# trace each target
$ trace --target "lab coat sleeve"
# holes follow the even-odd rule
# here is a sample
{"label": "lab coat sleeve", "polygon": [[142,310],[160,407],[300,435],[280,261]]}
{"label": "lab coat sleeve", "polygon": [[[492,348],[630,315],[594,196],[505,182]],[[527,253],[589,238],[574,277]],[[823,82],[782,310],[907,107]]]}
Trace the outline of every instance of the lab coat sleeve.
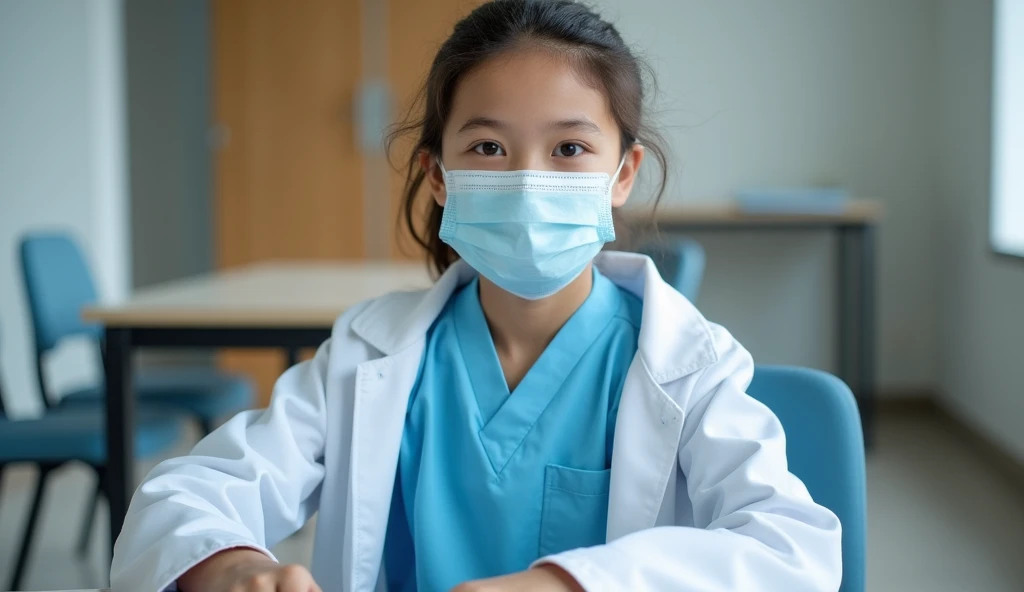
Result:
{"label": "lab coat sleeve", "polygon": [[326,425],[324,388],[330,341],[322,345],[314,358],[289,369],[277,380],[268,410],[241,412],[198,443],[189,456],[167,460],[158,465],[146,478],[133,497],[121,533],[116,542],[111,570],[113,592],[155,592],[174,589],[176,580],[189,569],[219,551],[239,547],[252,548],[273,557],[267,549],[300,528],[318,507],[320,486],[324,473],[322,462]]}
{"label": "lab coat sleeve", "polygon": [[668,526],[637,532],[604,545],[572,551],[543,560],[560,565],[574,576],[588,592],[607,590],[705,592],[739,591],[750,592],[819,592],[838,590],[842,572],[840,522],[832,512],[812,501],[803,483],[788,471],[783,430],[775,414],[744,393],[753,376],[753,363],[748,353],[722,328],[713,328],[720,360],[705,370],[693,391],[680,443],[679,461],[692,505],[694,527]]}

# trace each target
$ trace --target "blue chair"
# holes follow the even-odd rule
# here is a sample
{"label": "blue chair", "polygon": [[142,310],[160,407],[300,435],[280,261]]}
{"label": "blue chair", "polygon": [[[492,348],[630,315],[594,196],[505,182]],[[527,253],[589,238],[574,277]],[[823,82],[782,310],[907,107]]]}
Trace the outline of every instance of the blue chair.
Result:
{"label": "blue chair", "polygon": [[[79,461],[90,465],[98,474],[101,489],[104,484],[104,467],[106,463],[105,418],[103,409],[97,407],[75,406],[47,409],[41,418],[13,421],[6,417],[3,401],[3,392],[0,388],[0,481],[5,465],[26,462],[36,464],[40,471],[28,519],[17,554],[16,564],[7,589],[12,590],[20,589],[42,504],[47,480],[52,471],[68,462]],[[165,453],[182,437],[186,417],[172,411],[140,410],[137,418],[135,432],[136,452],[139,457],[146,458]]]}
{"label": "blue chair", "polygon": [[669,238],[650,242],[643,247],[640,252],[649,256],[654,262],[664,280],[692,302],[697,301],[704,272],[706,259],[703,247],[695,240],[683,238]]}
{"label": "blue chair", "polygon": [[804,482],[815,501],[833,511],[842,523],[843,580],[840,590],[844,592],[863,592],[865,588],[866,528],[866,485],[864,445],[859,413],[854,397],[848,387],[839,379],[827,373],[804,368],[777,366],[757,366],[748,393],[771,409],[779,418],[786,432],[789,469]]}
{"label": "blue chair", "polygon": [[[71,238],[63,234],[32,234],[23,238],[20,244],[20,259],[34,331],[36,368],[40,391],[47,408],[56,405],[46,387],[43,366],[44,356],[66,338],[81,336],[100,342],[104,333],[101,325],[82,322],[81,309],[98,301],[93,281],[81,251]],[[201,367],[193,369],[153,370],[140,372],[134,386],[141,410],[150,405],[186,412],[198,421],[204,434],[211,432],[217,420],[250,407],[253,402],[253,388],[246,379],[217,372],[214,368]],[[58,401],[60,406],[76,405],[103,408],[106,387],[100,386],[70,392]],[[90,511],[79,542],[80,555],[86,551],[92,516]],[[102,493],[97,485],[96,498]]]}

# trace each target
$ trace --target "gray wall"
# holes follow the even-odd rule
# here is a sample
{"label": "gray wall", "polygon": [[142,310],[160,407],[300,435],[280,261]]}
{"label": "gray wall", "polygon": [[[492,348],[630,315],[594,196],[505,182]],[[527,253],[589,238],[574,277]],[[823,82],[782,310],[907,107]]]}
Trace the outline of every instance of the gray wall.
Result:
{"label": "gray wall", "polygon": [[[655,69],[661,89],[658,120],[665,125],[674,151],[673,184],[664,203],[725,198],[743,187],[842,183],[857,195],[881,199],[887,209],[880,236],[879,319],[879,369],[882,388],[915,388],[934,384],[936,323],[934,248],[936,101],[934,97],[937,4],[932,0],[859,0],[854,2],[791,0],[724,0],[716,3],[698,0],[602,0],[597,3],[619,26],[625,37],[641,49]],[[832,343],[835,328],[833,242],[823,234],[697,234],[708,250],[708,270],[699,305],[709,317],[728,326],[760,362],[794,363],[835,370]]]}
{"label": "gray wall", "polygon": [[939,166],[939,205],[937,271],[941,280],[935,289],[942,303],[939,373],[944,401],[958,414],[1002,444],[1024,463],[1024,355],[1024,259],[997,258],[989,253],[988,218],[991,158],[992,0],[943,0],[940,4],[939,86],[941,131]]}
{"label": "gray wall", "polygon": [[133,0],[125,4],[125,32],[130,150],[129,159],[131,178],[131,235],[134,285],[139,287],[209,271],[213,264],[212,237],[211,164],[207,136],[210,119],[210,63],[209,8],[206,0]]}
{"label": "gray wall", "polygon": [[[4,383],[7,408],[12,415],[31,414],[42,409],[34,377],[31,332],[16,252],[18,240],[26,232],[41,230],[68,231],[78,239],[93,267],[102,297],[109,300],[124,297],[130,281],[124,160],[124,110],[120,3],[115,0],[6,0],[0,3],[0,226],[0,378]],[[58,389],[97,379],[96,350],[85,344],[73,344],[51,359],[52,381]]]}

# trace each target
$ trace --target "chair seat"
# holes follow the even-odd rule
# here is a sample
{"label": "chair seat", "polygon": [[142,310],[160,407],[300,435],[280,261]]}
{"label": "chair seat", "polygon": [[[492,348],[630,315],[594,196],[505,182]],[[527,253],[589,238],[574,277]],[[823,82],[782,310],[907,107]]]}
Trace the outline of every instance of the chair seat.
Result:
{"label": "chair seat", "polygon": [[[60,407],[47,411],[42,417],[22,420],[0,419],[0,464],[14,462],[60,462],[78,460],[97,466],[106,464],[105,410],[97,406],[80,406],[76,407]],[[146,458],[164,452],[176,444],[183,435],[187,416],[174,410],[154,408],[140,410],[136,415],[135,444],[136,458]]]}
{"label": "chair seat", "polygon": [[[136,377],[135,385],[136,395],[141,402],[170,406],[186,411],[205,420],[216,420],[249,408],[253,402],[253,389],[251,383],[242,377],[219,372],[210,367],[145,370]],[[104,390],[98,386],[70,392],[62,400],[62,405],[82,403],[97,404],[106,396]]]}

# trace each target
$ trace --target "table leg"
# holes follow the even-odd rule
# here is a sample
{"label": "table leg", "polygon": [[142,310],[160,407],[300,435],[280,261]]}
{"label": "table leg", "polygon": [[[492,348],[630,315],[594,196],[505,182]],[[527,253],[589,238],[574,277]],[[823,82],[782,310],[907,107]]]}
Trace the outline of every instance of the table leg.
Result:
{"label": "table leg", "polygon": [[862,421],[865,445],[870,446],[873,440],[874,426],[875,378],[875,231],[872,226],[840,226],[838,250],[838,292],[839,324],[837,333],[838,373],[855,394]]}
{"label": "table leg", "polygon": [[107,328],[104,346],[104,363],[107,394],[106,403],[107,471],[106,491],[109,503],[110,537],[111,549],[121,530],[133,489],[134,435],[134,397],[132,391],[132,369],[131,360],[132,338],[131,329]]}
{"label": "table leg", "polygon": [[837,279],[837,313],[838,321],[836,329],[836,335],[837,375],[856,393],[857,386],[854,374],[853,343],[854,336],[853,311],[854,300],[853,296],[852,275],[853,270],[851,241],[852,229],[844,226],[839,228],[837,248],[837,263],[836,267]]}
{"label": "table leg", "polygon": [[861,412],[866,446],[870,446],[874,437],[876,391],[875,393],[876,337],[876,233],[874,226],[866,225],[859,228],[858,234],[860,251],[859,255],[858,276],[859,294],[857,315],[860,335],[858,356],[859,360],[858,377],[861,400]]}
{"label": "table leg", "polygon": [[286,353],[286,369],[295,366],[299,362],[300,352],[298,348],[293,347],[289,347],[285,349]]}

